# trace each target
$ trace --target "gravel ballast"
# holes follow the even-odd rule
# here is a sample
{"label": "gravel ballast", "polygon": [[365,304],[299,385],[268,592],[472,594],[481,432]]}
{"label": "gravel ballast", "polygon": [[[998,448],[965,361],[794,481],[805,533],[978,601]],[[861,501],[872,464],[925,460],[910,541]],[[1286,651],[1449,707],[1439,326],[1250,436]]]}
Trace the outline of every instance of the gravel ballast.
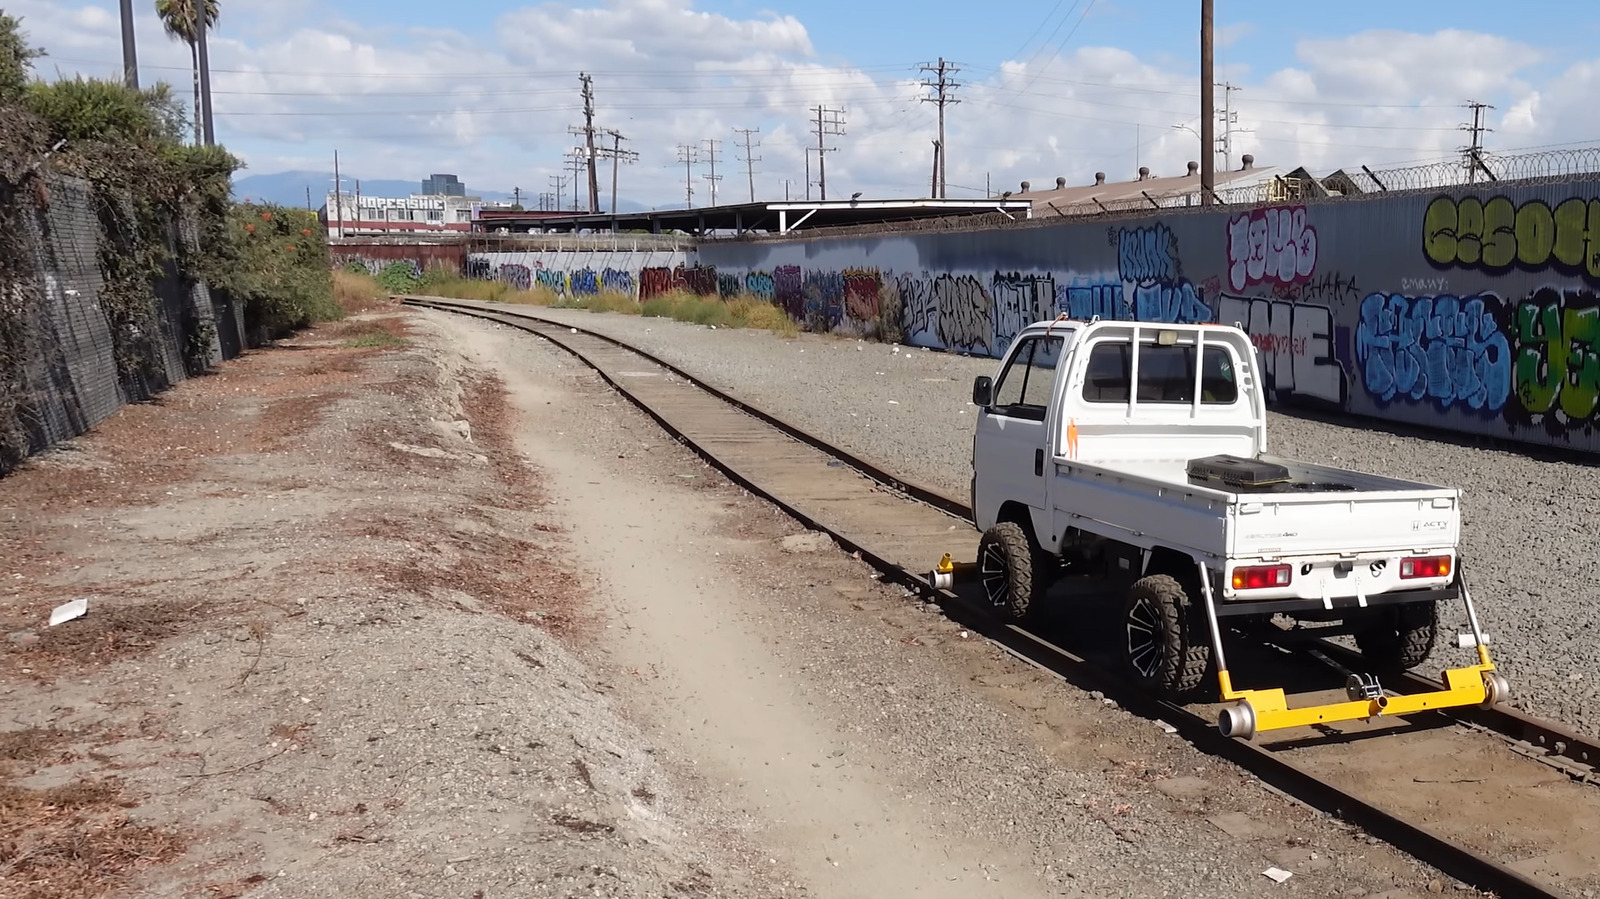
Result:
{"label": "gravel ballast", "polygon": [[[1269,414],[1268,441],[1273,454],[1459,488],[1464,491],[1463,567],[1500,667],[1511,681],[1515,706],[1590,733],[1600,733],[1600,649],[1590,637],[1600,619],[1595,607],[1600,575],[1584,561],[1600,530],[1592,514],[1600,488],[1591,465],[1538,459],[1516,451],[1475,448],[1441,440],[1392,433],[1360,422],[1330,423],[1273,412]],[[715,329],[663,319],[540,308],[536,313],[628,341],[765,410],[906,476],[966,497],[975,411],[969,401],[972,377],[995,372],[996,361],[816,334],[787,339],[759,331]],[[1460,605],[1442,607],[1439,645],[1423,670],[1467,662],[1469,654],[1455,647],[1454,635],[1467,627]]]}

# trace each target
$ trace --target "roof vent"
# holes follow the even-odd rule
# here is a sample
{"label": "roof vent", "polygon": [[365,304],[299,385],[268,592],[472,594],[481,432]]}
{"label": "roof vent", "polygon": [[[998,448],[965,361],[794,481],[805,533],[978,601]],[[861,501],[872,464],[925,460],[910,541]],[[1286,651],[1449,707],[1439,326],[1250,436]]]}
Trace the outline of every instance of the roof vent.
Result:
{"label": "roof vent", "polygon": [[1142,165],[1138,170],[1139,181],[1142,181],[1148,179],[1150,175],[1150,169]]}
{"label": "roof vent", "polygon": [[1058,176],[1056,180],[1056,189],[1062,189],[1066,187],[1067,179],[1064,177]]}
{"label": "roof vent", "polygon": [[1106,173],[1102,172],[1095,172],[1095,182],[1096,186],[1105,184]]}
{"label": "roof vent", "polygon": [[1199,167],[1199,162],[1190,161],[1187,165],[1187,171],[1190,176],[1197,174]]}
{"label": "roof vent", "polygon": [[1030,190],[1030,182],[1026,181],[1022,181],[1020,186],[1022,192],[1026,192]]}
{"label": "roof vent", "polygon": [[1252,169],[1255,160],[1253,155],[1249,154],[1244,154],[1241,159],[1242,163],[1242,170],[1248,170]]}

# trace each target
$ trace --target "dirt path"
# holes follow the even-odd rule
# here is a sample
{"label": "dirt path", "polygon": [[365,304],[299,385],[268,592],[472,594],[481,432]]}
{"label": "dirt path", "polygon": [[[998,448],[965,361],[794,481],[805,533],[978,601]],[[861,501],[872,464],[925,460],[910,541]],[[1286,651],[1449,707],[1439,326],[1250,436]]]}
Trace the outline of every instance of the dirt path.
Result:
{"label": "dirt path", "polygon": [[[767,543],[731,536],[718,528],[734,505],[712,492],[684,487],[684,481],[712,480],[710,473],[674,478],[640,471],[643,452],[627,453],[628,429],[573,412],[591,405],[559,384],[510,363],[526,339],[469,327],[458,331],[484,366],[500,372],[522,417],[518,446],[539,464],[564,509],[579,563],[590,570],[605,572],[604,601],[614,623],[605,642],[617,666],[642,672],[633,706],[645,711],[663,742],[696,765],[702,778],[728,785],[722,798],[762,822],[763,841],[790,870],[807,872],[806,882],[819,896],[1033,897],[1060,894],[1003,845],[969,836],[958,839],[929,830],[916,794],[895,772],[893,760],[855,741],[812,697],[818,686],[813,673],[793,668],[777,644],[789,637],[752,603],[749,575],[728,571],[729,561],[759,562]],[[621,452],[597,452],[597,444],[613,442]],[[786,567],[802,578],[809,566],[778,564]]]}

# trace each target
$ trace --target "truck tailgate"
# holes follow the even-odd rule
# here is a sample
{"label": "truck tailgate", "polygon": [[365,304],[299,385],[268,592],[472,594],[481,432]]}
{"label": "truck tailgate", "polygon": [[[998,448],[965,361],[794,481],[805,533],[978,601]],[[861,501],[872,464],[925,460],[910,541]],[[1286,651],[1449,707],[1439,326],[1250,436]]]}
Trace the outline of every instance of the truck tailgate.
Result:
{"label": "truck tailgate", "polygon": [[1365,491],[1240,495],[1230,514],[1229,556],[1237,558],[1404,552],[1456,547],[1460,533],[1460,511],[1457,491],[1447,488],[1372,492]]}

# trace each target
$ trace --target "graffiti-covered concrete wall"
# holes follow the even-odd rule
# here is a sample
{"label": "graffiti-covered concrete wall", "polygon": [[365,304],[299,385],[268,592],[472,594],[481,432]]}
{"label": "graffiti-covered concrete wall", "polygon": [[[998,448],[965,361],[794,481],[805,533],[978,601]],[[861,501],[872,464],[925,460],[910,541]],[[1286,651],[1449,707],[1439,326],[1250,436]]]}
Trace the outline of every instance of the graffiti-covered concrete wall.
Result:
{"label": "graffiti-covered concrete wall", "polygon": [[646,299],[671,288],[662,286],[663,281],[670,282],[672,271],[684,269],[688,254],[684,251],[566,250],[471,253],[466,259],[467,277],[483,280],[499,280],[517,289],[547,288],[562,296],[594,295],[603,291],[626,294]]}
{"label": "graffiti-covered concrete wall", "polygon": [[1263,353],[1271,401],[1312,403],[1403,422],[1592,450],[1600,445],[1600,179],[1325,202],[1316,205],[1167,213],[1154,217],[962,233],[926,233],[769,242],[703,242],[685,273],[725,294],[735,290],[769,297],[814,330],[885,333],[913,344],[998,356],[1026,323],[1059,315],[1164,322],[1218,321],[1244,324]]}

